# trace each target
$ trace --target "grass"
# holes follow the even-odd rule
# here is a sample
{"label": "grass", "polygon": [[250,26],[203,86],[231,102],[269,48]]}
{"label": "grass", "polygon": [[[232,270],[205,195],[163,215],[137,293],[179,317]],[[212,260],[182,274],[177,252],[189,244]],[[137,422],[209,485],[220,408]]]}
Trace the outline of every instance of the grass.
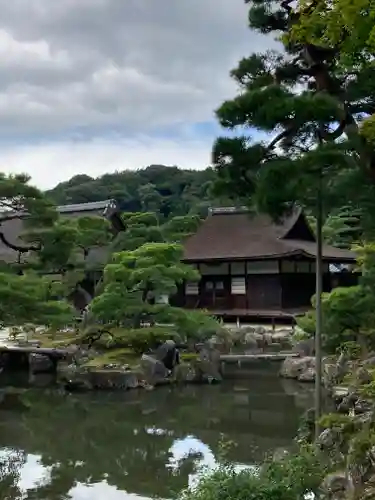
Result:
{"label": "grass", "polygon": [[49,348],[53,348],[66,347],[73,343],[78,336],[73,332],[67,333],[69,332],[51,332],[45,331],[47,332],[41,332],[35,333],[29,336],[29,340],[36,341],[40,342],[41,347]]}
{"label": "grass", "polygon": [[121,348],[119,349],[112,349],[102,353],[84,364],[85,367],[94,368],[99,368],[105,365],[110,364],[114,364],[129,365],[130,367],[135,366],[139,364],[139,356],[129,349],[125,348]]}
{"label": "grass", "polygon": [[[90,368],[99,368],[111,364],[129,365],[131,367],[139,366],[140,355],[131,350],[130,348],[120,347],[107,348],[99,342],[94,346],[102,352],[99,355],[85,363],[84,366]],[[30,340],[36,341],[40,342],[41,347],[50,348],[61,348],[66,347],[78,340],[80,335],[75,332],[55,332],[48,331],[44,332],[40,332],[30,335]],[[196,360],[198,356],[196,353],[181,353],[181,361],[186,362],[190,362]],[[114,328],[111,332],[115,338],[121,338],[122,331],[118,328]]]}

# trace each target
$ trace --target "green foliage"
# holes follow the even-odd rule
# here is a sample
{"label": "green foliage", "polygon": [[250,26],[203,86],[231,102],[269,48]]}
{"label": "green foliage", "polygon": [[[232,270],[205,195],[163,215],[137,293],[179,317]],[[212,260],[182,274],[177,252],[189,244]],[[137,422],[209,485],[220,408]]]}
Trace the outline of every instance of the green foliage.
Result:
{"label": "green foliage", "polygon": [[36,226],[49,225],[56,219],[57,215],[54,206],[39,189],[29,184],[30,178],[27,174],[8,175],[4,173],[0,173],[0,204],[1,222],[13,217],[15,212],[24,214],[30,226]]}
{"label": "green foliage", "polygon": [[349,341],[345,342],[342,342],[339,347],[338,349],[338,353],[342,353],[346,355],[347,359],[351,359],[352,360],[357,359],[360,357],[361,353],[361,347],[357,342],[353,341]]}
{"label": "green foliage", "polygon": [[[324,349],[329,353],[345,352],[352,357],[357,357],[359,353],[364,354],[369,349],[375,349],[375,290],[374,286],[375,272],[375,246],[372,242],[355,248],[357,253],[358,267],[361,277],[358,285],[344,288],[340,287],[334,289],[329,293],[323,294],[322,299],[324,329],[323,336]],[[315,330],[315,312],[314,310],[297,319],[299,326],[311,335]],[[313,306],[315,306],[313,298]]]}
{"label": "green foliage", "polygon": [[186,311],[162,302],[160,298],[173,296],[177,291],[177,287],[187,281],[199,281],[199,273],[191,267],[181,263],[182,248],[179,244],[161,243],[146,243],[134,251],[122,252],[114,254],[111,262],[104,269],[104,291],[94,299],[89,309],[95,318],[105,324],[117,324],[128,328],[139,329],[139,335],[148,334],[143,332],[142,326],[146,324],[173,324],[178,334],[184,338],[200,338],[214,334],[220,328],[217,322],[201,311]]}
{"label": "green foliage", "polygon": [[259,471],[249,470],[235,471],[233,467],[225,465],[220,467],[215,471],[204,476],[193,490],[185,491],[182,496],[183,500],[290,500],[303,499],[306,494],[317,493],[323,479],[326,465],[320,455],[311,448],[301,449],[298,454],[289,455],[278,461],[268,461]]}
{"label": "green foliage", "polygon": [[368,460],[368,454],[371,449],[375,444],[375,434],[373,430],[363,429],[362,431],[356,434],[351,443],[347,459],[349,464],[364,465]]}
{"label": "green foliage", "polygon": [[373,400],[374,402],[375,398],[375,381],[370,382],[370,383],[362,385],[359,389],[360,394],[366,399]]}
{"label": "green foliage", "polygon": [[36,229],[28,233],[27,237],[33,240],[39,240],[41,248],[36,255],[38,265],[44,272],[49,271],[65,274],[69,269],[81,267],[81,269],[91,267],[88,258],[90,254],[90,250],[107,246],[112,238],[110,230],[110,224],[104,217],[91,216],[89,217],[65,218],[59,217],[51,227]]}
{"label": "green foliage", "polygon": [[[323,341],[323,345],[325,352],[334,354],[340,349],[342,344],[351,345],[347,342],[363,343],[370,347],[375,347],[375,337],[373,329],[375,317],[375,296],[367,290],[361,285],[344,288],[338,287],[331,292],[323,294],[322,298],[323,318],[324,322]],[[311,311],[297,320],[300,327],[312,334],[315,330],[315,312]]]}
{"label": "green foliage", "polygon": [[130,212],[122,214],[122,219],[127,229],[119,233],[114,240],[111,246],[111,250],[115,252],[135,250],[146,243],[160,243],[164,242],[173,243],[180,243],[188,236],[195,232],[199,226],[201,219],[196,215],[188,215],[172,217],[169,221],[161,223],[155,213],[148,212],[142,213],[133,213]]}
{"label": "green foliage", "polygon": [[20,245],[8,241],[2,232],[2,243],[19,253],[19,265],[2,263],[0,277],[0,324],[4,327],[15,327],[27,324],[49,326],[57,328],[67,324],[73,320],[73,310],[65,300],[59,300],[60,292],[59,287],[49,279],[30,271],[37,256],[42,263],[47,256],[53,255],[56,260],[59,251],[65,259],[64,238],[69,240],[70,236],[69,232],[59,233],[60,240],[54,242],[54,252],[52,252],[52,240],[45,241],[45,248],[40,235],[53,231],[58,219],[57,213],[53,205],[40,190],[29,184],[29,177],[23,174],[17,175],[8,175],[0,173],[0,231],[1,225],[21,216],[25,227],[25,232]]}
{"label": "green foliage", "polygon": [[353,433],[355,429],[355,425],[352,417],[348,415],[336,413],[330,413],[322,416],[319,420],[319,424],[322,429],[335,429],[343,433],[348,434]]}
{"label": "green foliage", "polygon": [[[309,310],[311,311],[307,311],[304,315],[298,316],[296,318],[297,325],[309,336],[315,334],[316,328],[316,314],[315,310]],[[305,339],[300,339],[303,340]]]}
{"label": "green foliage", "polygon": [[54,285],[47,279],[29,273],[22,276],[11,274],[0,273],[0,323],[2,327],[9,326],[18,326],[28,323],[39,325],[55,327],[61,327],[72,322],[74,315],[71,306],[65,301],[56,299]]}
{"label": "green foliage", "polygon": [[[342,65],[340,53],[323,51],[308,45],[303,37],[296,44],[289,35],[299,18],[288,11],[285,2],[279,3],[266,0],[245,0],[250,7],[249,14],[250,29],[265,33],[272,33],[285,42],[279,50],[253,54],[241,61],[231,74],[239,88],[238,95],[222,104],[216,112],[220,125],[239,134],[218,138],[213,147],[213,163],[218,176],[215,193],[222,196],[230,196],[253,208],[277,218],[297,204],[315,212],[317,191],[322,195],[325,213],[340,209],[343,200],[347,200],[349,209],[361,214],[361,227],[367,219],[375,220],[375,205],[373,169],[375,165],[373,148],[366,144],[360,134],[360,121],[373,113],[375,103],[373,88],[375,65],[364,59],[361,66],[354,71]],[[255,141],[246,135],[246,129],[256,129],[274,137],[269,143]],[[341,233],[343,227],[339,228],[339,236],[336,232],[338,221],[333,214],[330,223],[335,225],[334,234],[326,234],[331,239],[339,238],[339,244],[346,246],[349,227],[345,228],[345,238]],[[357,10],[357,20],[360,24],[360,16]],[[314,8],[315,23],[318,17]]]}
{"label": "green foliage", "polygon": [[[360,219],[361,215],[361,210],[349,206],[345,206],[331,212],[326,219],[323,226],[323,238],[325,242],[336,247],[350,249],[353,245],[361,240],[363,230]],[[315,233],[316,222],[314,217],[310,215],[309,220],[311,226]]]}
{"label": "green foliage", "polygon": [[171,328],[158,326],[151,327],[145,327],[138,329],[119,330],[107,344],[107,347],[112,348],[117,348],[121,347],[130,349],[137,354],[141,354],[156,348],[161,344],[170,339],[178,341],[179,337],[175,334]]}
{"label": "green foliage", "polygon": [[57,204],[77,203],[115,199],[119,202],[122,210],[129,212],[153,212],[158,213],[162,222],[173,217],[194,214],[205,217],[209,206],[226,205],[227,199],[219,199],[211,194],[211,189],[215,176],[213,169],[187,170],[159,165],[153,165],[144,169],[132,170],[107,174],[95,179],[88,176],[78,175],[66,182],[60,184],[47,193]]}
{"label": "green foliage", "polygon": [[[294,27],[291,39],[300,42],[316,43],[320,46],[328,47],[337,47],[341,64],[350,67],[362,65],[371,60],[375,47],[375,35],[374,22],[375,10],[373,4],[368,0],[361,0],[354,3],[348,0],[337,0],[333,4],[327,1],[321,1],[311,10],[304,12]],[[297,2],[297,11],[303,12],[308,4],[305,0]]]}

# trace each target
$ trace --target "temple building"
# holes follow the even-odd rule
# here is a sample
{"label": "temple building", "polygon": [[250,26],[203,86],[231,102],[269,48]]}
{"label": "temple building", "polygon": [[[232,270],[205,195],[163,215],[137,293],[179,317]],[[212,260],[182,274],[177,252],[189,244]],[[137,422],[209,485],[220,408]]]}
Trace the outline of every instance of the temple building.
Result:
{"label": "temple building", "polygon": [[[266,215],[251,215],[245,208],[211,209],[209,214],[196,233],[187,239],[184,246],[184,261],[196,267],[201,275],[200,283],[186,283],[179,291],[173,302],[181,307],[207,309],[217,316],[224,319],[235,318],[244,320],[252,318],[264,319],[291,318],[311,307],[311,297],[315,294],[316,244],[315,237],[302,210],[297,210],[277,224]],[[355,283],[358,277],[354,274],[346,271],[333,274],[330,270],[330,264],[354,264],[355,256],[353,252],[324,245],[323,250],[324,271],[323,280],[324,291],[329,291],[335,286],[347,286]]]}

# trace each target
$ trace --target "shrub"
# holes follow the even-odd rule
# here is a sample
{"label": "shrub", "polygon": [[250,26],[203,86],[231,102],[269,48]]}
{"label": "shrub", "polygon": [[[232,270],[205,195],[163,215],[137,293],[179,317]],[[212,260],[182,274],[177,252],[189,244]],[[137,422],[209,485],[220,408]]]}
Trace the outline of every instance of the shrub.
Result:
{"label": "shrub", "polygon": [[237,473],[232,466],[221,465],[213,472],[203,476],[195,488],[183,492],[182,500],[292,500],[303,499],[309,493],[317,493],[327,470],[327,465],[316,450],[311,447],[302,448],[296,455],[288,455],[280,460],[267,462],[258,470],[243,470]]}
{"label": "shrub", "polygon": [[108,340],[107,347],[112,348],[130,348],[134,353],[140,354],[156,348],[162,343],[169,339],[178,340],[178,338],[171,328],[154,326],[152,327],[146,327],[138,329],[121,329],[112,331],[113,338]]}
{"label": "shrub", "polygon": [[[375,323],[375,297],[370,289],[362,285],[343,288],[339,287],[328,293],[322,294],[323,322],[323,334],[322,338],[324,351],[330,354],[334,354],[341,349],[342,344],[354,345],[356,343],[364,348],[369,348],[371,349],[375,347],[375,337],[373,326]],[[316,325],[316,318],[315,311],[310,311],[296,320],[299,326],[309,333],[314,333]],[[315,299],[312,300],[314,305]]]}

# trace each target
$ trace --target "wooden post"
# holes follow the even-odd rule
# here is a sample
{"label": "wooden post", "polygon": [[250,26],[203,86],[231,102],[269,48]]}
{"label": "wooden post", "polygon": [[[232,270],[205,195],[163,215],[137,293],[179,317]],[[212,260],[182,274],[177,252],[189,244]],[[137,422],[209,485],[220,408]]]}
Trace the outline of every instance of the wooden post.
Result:
{"label": "wooden post", "polygon": [[322,282],[323,270],[322,247],[323,208],[322,190],[323,186],[323,174],[322,169],[319,169],[319,177],[317,197],[316,233],[316,321],[315,344],[316,377],[315,378],[315,438],[317,439],[320,434],[320,427],[318,423],[321,416],[322,398],[322,359],[321,344],[323,324],[322,307]]}

